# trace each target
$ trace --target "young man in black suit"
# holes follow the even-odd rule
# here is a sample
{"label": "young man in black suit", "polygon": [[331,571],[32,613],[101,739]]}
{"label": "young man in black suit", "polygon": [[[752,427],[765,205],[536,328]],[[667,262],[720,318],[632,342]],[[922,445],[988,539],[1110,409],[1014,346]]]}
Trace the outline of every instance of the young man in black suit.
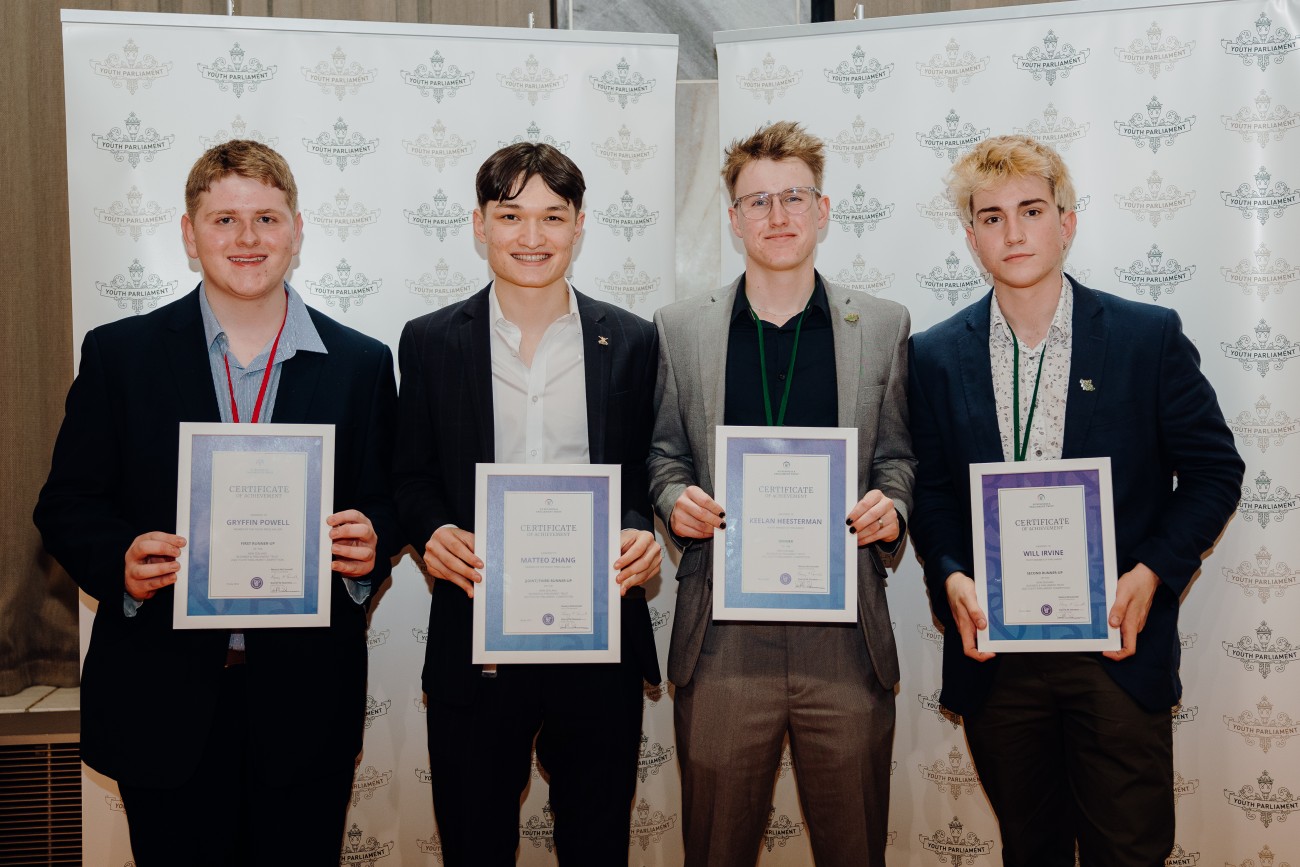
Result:
{"label": "young man in black suit", "polygon": [[[82,676],[82,757],[87,764],[118,782],[128,819],[135,864],[149,865],[337,865],[355,763],[363,739],[366,667],[366,602],[372,586],[386,576],[399,539],[388,471],[397,403],[391,354],[385,346],[308,308],[285,280],[302,241],[294,176],[280,154],[257,142],[236,140],[211,148],[196,162],[188,178],[182,230],[186,251],[202,265],[203,280],[192,293],[143,317],[123,319],[88,332],[35,518],[46,548],[99,605]],[[185,538],[176,533],[179,422],[331,423],[336,436],[333,515],[328,516],[333,560],[330,626],[320,628],[263,628],[244,631],[172,628],[173,591]]]}
{"label": "young man in black suit", "polygon": [[[565,276],[583,227],[584,179],[576,164],[546,144],[520,143],[496,151],[478,171],[474,234],[485,247],[494,281],[467,300],[407,323],[398,349],[402,378],[395,474],[398,510],[408,536],[434,580],[423,683],[428,700],[428,728],[434,808],[448,867],[497,867],[515,864],[521,794],[527,784],[534,736],[539,760],[548,775],[559,863],[600,867],[626,863],[643,700],[642,681],[661,681],[642,582],[656,574],[662,553],[653,535],[645,464],[651,432],[657,344],[650,322],[574,291]],[[610,579],[621,585],[622,661],[616,664],[508,665],[489,667],[471,664],[471,602],[483,564],[474,554],[475,466],[478,462],[622,464],[622,548]]]}

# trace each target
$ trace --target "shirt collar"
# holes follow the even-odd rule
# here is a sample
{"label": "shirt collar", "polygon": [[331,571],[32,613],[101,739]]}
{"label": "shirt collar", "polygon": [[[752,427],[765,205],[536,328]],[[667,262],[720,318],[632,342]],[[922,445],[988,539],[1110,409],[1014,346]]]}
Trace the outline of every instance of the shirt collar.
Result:
{"label": "shirt collar", "polygon": [[[488,295],[490,320],[493,326],[499,326],[504,323],[517,327],[506,318],[501,309],[499,300],[495,287],[495,280],[490,287]],[[571,284],[566,277],[565,282],[568,295],[568,312],[556,320],[564,320],[570,317],[574,320],[578,318],[579,310],[575,292]]]}
{"label": "shirt collar", "polygon": [[[826,319],[830,322],[830,305],[823,281],[819,273],[814,271],[814,289],[809,301],[809,310],[819,310]],[[742,274],[739,280],[730,319],[733,323],[739,318],[749,319],[750,306],[745,289],[746,285],[746,276]]]}
{"label": "shirt collar", "polygon": [[[1072,288],[1068,279],[1062,273],[1062,286],[1056,309],[1049,327],[1049,333],[1056,339],[1070,339],[1072,332]],[[1010,346],[1011,338],[1011,330],[999,305],[995,291],[991,299],[990,322],[990,337]]]}
{"label": "shirt collar", "polygon": [[[276,356],[277,362],[289,359],[298,351],[308,351],[327,354],[327,350],[300,295],[286,281],[284,285],[288,296],[288,306],[284,326]],[[199,301],[206,343],[210,350],[218,340],[222,341],[221,348],[224,352],[227,339],[225,332],[207,300],[205,287],[200,283]],[[259,359],[255,359],[251,369]]]}

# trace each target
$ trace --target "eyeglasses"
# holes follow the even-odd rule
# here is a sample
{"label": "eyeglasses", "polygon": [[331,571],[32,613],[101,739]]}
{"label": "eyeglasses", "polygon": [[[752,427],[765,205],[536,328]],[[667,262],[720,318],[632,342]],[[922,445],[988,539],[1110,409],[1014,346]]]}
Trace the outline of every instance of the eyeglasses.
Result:
{"label": "eyeglasses", "polygon": [[773,200],[779,200],[784,211],[791,215],[800,215],[807,212],[821,192],[818,188],[808,186],[798,186],[776,193],[758,192],[739,197],[731,203],[746,219],[755,220],[766,218],[771,211]]}

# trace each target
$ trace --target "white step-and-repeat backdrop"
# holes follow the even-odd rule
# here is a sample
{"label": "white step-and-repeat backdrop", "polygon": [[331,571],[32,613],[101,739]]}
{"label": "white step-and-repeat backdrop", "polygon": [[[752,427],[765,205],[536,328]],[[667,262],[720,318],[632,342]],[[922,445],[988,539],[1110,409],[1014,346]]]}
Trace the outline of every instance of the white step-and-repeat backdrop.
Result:
{"label": "white step-and-repeat backdrop", "polygon": [[[394,346],[406,321],[477,291],[490,279],[484,252],[473,239],[474,175],[484,159],[502,145],[524,140],[552,143],[579,163],[588,182],[586,231],[572,270],[578,289],[646,316],[674,298],[674,123],[677,36],[172,15],[67,12],[63,13],[75,345],[86,330],[116,318],[144,313],[188,293],[200,277],[180,243],[184,183],[191,164],[206,147],[237,136],[261,140],[287,156],[299,184],[306,239],[290,280],[311,306]],[[433,865],[442,863],[429,794],[424,705],[418,679],[425,648],[429,595],[424,577],[407,557],[376,604],[369,636],[371,658],[365,748],[356,780],[341,863],[355,865]],[[648,698],[632,852],[638,865],[680,861],[679,798],[668,698],[658,686]],[[88,770],[83,787],[86,864],[120,866],[130,862],[126,820],[113,782]],[[555,863],[545,781],[536,773],[521,812],[521,864]],[[675,585],[668,575],[652,604],[663,656]],[[91,609],[83,608],[82,641],[88,639]]]}
{"label": "white step-and-repeat backdrop", "polygon": [[[1080,192],[1079,229],[1066,269],[1084,283],[1128,298],[1176,308],[1196,345],[1248,466],[1241,505],[1184,603],[1181,621],[1185,699],[1174,715],[1178,830],[1171,865],[1300,865],[1300,701],[1300,514],[1300,434],[1300,158],[1300,5],[1294,0],[1165,4],[1074,3],[719,34],[721,145],[770,120],[799,119],[829,144],[825,188],[832,201],[831,221],[817,255],[821,273],[844,284],[907,304],[917,331],[946,318],[988,291],[941,181],[955,158],[987,135],[1022,132],[1056,146],[1070,165]],[[913,560],[890,580],[889,598],[902,660],[888,859],[893,865],[998,865],[996,824],[973,771],[960,723],[939,708],[940,639],[928,612],[920,570]],[[763,865],[811,864],[793,785],[779,782]],[[724,275],[743,267],[736,241],[724,224],[722,254]]]}

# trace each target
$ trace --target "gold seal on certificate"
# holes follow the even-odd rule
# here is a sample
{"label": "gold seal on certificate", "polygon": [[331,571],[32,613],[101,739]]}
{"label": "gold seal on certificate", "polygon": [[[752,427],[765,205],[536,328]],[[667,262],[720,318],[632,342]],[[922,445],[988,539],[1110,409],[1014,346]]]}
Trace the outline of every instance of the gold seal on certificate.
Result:
{"label": "gold seal on certificate", "polygon": [[187,539],[175,588],[173,618],[176,628],[244,629],[277,626],[324,626],[329,624],[332,554],[326,517],[332,512],[334,432],[333,425],[181,423],[178,482],[177,529]]}
{"label": "gold seal on certificate", "polygon": [[857,574],[856,539],[845,530],[845,519],[856,501],[857,431],[845,428],[718,426],[715,499],[726,509],[728,529],[714,532],[714,620],[745,620],[855,622],[857,618]]}
{"label": "gold seal on certificate", "polygon": [[988,618],[988,627],[977,634],[978,649],[991,652],[1113,650],[1120,649],[1119,630],[1108,625],[1108,614],[1115,601],[1117,580],[1109,458],[975,464],[970,467],[977,600]]}

